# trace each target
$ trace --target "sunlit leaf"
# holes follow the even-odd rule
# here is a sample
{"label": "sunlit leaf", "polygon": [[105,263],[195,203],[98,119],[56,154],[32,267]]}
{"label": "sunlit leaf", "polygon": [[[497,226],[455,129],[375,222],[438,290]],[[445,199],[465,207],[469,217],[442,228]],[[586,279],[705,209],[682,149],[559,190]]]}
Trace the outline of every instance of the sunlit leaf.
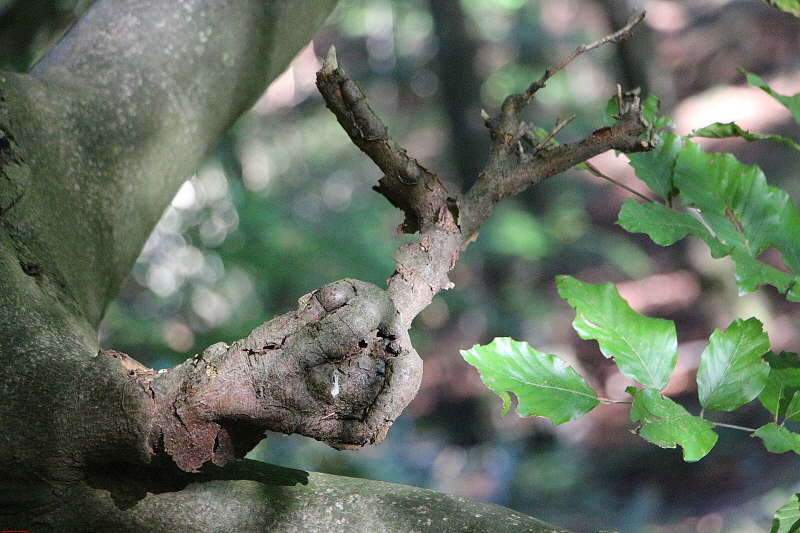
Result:
{"label": "sunlit leaf", "polygon": [[762,329],[762,325],[755,317],[747,320],[736,319],[724,332],[716,330],[711,335],[709,344],[702,353],[697,376],[698,392],[701,405],[707,410],[731,411],[751,401],[764,389],[770,367],[761,357],[769,350],[769,338]]}
{"label": "sunlit leaf", "polygon": [[674,322],[666,320],[644,316],[634,311],[619,295],[615,286],[609,283],[595,285],[583,282],[570,276],[557,276],[558,293],[577,311],[573,326],[582,339],[596,339],[602,352],[608,359],[613,357],[621,373],[647,386],[661,390],[667,385],[677,359],[677,337]]}
{"label": "sunlit leaf", "polygon": [[558,357],[537,351],[524,342],[515,341],[509,338],[496,338],[490,344],[460,351],[464,359],[478,369],[485,384],[503,399],[503,414],[508,412],[510,405],[509,391],[518,397],[517,415],[525,417],[540,416],[549,418],[556,424],[578,419],[600,403],[596,394],[579,374]]}
{"label": "sunlit leaf", "polygon": [[770,369],[765,386],[758,398],[762,405],[776,417],[785,417],[791,420],[800,420],[800,376],[800,360],[796,353],[784,352],[777,354],[771,352],[763,357],[768,362]]}
{"label": "sunlit leaf", "polygon": [[784,453],[790,451],[800,454],[800,434],[794,433],[790,431],[785,427],[780,425],[770,423],[759,428],[751,435],[762,439],[767,450],[774,453]]}
{"label": "sunlit leaf", "polygon": [[769,533],[797,533],[800,529],[800,493],[793,495],[781,508],[777,510],[774,516],[772,528]]}
{"label": "sunlit leaf", "polygon": [[763,230],[776,220],[775,210],[767,199],[770,193],[765,177],[758,167],[740,164],[730,153],[705,153],[698,144],[686,140],[686,146],[681,152],[676,163],[674,182],[680,191],[684,203],[699,210],[705,221],[720,241],[729,246],[745,246],[755,256],[766,247],[768,240]]}
{"label": "sunlit leaf", "polygon": [[690,414],[684,408],[654,389],[648,388],[637,390],[633,387],[629,387],[625,390],[635,397],[630,412],[631,420],[640,424],[638,434],[647,440],[661,447],[670,448],[680,445],[683,449],[683,456],[686,461],[696,461],[707,455],[716,443],[718,436],[712,429],[712,423],[701,418]]}
{"label": "sunlit leaf", "polygon": [[730,154],[717,153],[709,154],[703,152],[698,144],[686,140],[684,149],[679,154],[675,168],[674,183],[686,205],[698,209],[704,221],[716,238],[725,245],[736,249],[732,256],[735,261],[742,262],[738,281],[743,289],[777,280],[783,291],[793,283],[786,283],[787,276],[779,276],[774,268],[755,269],[753,260],[768,247],[772,246],[781,252],[783,261],[789,270],[795,272],[800,271],[800,216],[788,193],[767,184],[766,179],[758,167],[741,164]]}

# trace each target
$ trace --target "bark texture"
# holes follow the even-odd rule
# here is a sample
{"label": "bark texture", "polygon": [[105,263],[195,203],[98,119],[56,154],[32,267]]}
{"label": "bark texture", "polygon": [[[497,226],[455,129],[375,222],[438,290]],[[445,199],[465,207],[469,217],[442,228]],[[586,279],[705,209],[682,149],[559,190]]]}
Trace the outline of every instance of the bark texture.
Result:
{"label": "bark texture", "polygon": [[[466,531],[480,533],[565,533],[569,532],[499,506],[428,490],[387,483],[285,469],[251,461],[236,461],[223,468],[211,468],[209,473],[176,473],[172,475],[137,470],[135,475],[127,475],[124,483],[102,476],[103,485],[90,478],[91,485],[80,485],[69,494],[76,506],[62,511],[57,519],[45,513],[33,526],[32,531],[54,531],[136,533],[186,532],[197,533],[228,533],[232,531],[283,533],[426,533],[460,533]],[[12,521],[4,521],[4,528],[31,527],[30,522]],[[68,528],[49,527],[54,522],[72,525]]]}

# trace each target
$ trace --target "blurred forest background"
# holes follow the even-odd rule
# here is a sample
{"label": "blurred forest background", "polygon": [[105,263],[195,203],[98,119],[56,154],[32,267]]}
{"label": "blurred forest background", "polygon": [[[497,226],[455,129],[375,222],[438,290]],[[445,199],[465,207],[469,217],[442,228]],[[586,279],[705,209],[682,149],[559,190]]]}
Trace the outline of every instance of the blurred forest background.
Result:
{"label": "blurred forest background", "polygon": [[[566,143],[600,127],[602,111],[618,84],[656,94],[681,135],[712,122],[736,121],[747,130],[800,137],[787,111],[757,89],[747,87],[736,66],[759,74],[784,95],[800,92],[800,21],[757,0],[344,0],[314,42],[233,129],[178,194],[151,237],[103,325],[100,342],[156,368],[173,366],[218,341],[233,342],[270,317],[296,307],[296,298],[331,281],[350,276],[382,285],[394,269],[392,253],[410,237],[395,233],[402,216],[370,188],[381,174],[349,141],[315,91],[314,76],[327,49],[335,44],[344,70],[361,83],[396,140],[457,192],[470,184],[482,167],[489,143],[479,110],[495,111],[506,94],[521,90],[577,47],[622,26],[634,7],[648,11],[633,40],[583,55],[537,94],[529,119],[547,130],[572,113],[578,116],[557,138]],[[680,346],[678,370],[667,392],[697,414],[693,376],[709,334],[737,317],[756,316],[766,324],[774,350],[800,351],[800,309],[767,289],[738,298],[729,260],[712,260],[703,244],[692,240],[662,249],[641,235],[628,235],[614,224],[626,190],[575,170],[552,179],[502,205],[450,275],[457,287],[437,297],[416,321],[411,335],[426,364],[422,390],[379,447],[340,453],[307,438],[271,435],[250,455],[279,465],[421,486],[502,504],[581,533],[607,529],[628,533],[748,533],[768,530],[773,512],[800,488],[800,457],[769,454],[745,433],[722,429],[715,451],[695,465],[682,462],[680,450],[663,450],[632,435],[627,406],[602,406],[582,420],[555,427],[547,420],[499,416],[501,400],[488,391],[458,351],[506,335],[567,359],[604,396],[623,399],[626,382],[602,356],[594,342],[582,342],[570,327],[574,315],[555,292],[554,275],[567,273],[589,282],[614,281],[635,310],[677,321]],[[69,0],[0,0],[0,65],[24,71],[91,1]],[[783,145],[712,141],[705,148],[734,152],[741,161],[761,165],[770,181],[800,198],[799,155]],[[645,193],[622,157],[606,153],[592,162],[605,173]],[[767,412],[756,403],[717,420],[756,428],[767,421]]]}

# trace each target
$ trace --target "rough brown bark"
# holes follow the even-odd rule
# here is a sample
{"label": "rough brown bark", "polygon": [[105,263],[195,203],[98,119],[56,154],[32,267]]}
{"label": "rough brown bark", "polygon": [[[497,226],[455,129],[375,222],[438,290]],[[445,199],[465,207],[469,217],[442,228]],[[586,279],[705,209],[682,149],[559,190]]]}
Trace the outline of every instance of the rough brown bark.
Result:
{"label": "rough brown bark", "polygon": [[318,439],[336,448],[352,448],[380,442],[391,424],[417,392],[421,375],[421,361],[411,346],[406,331],[399,325],[396,311],[386,292],[373,285],[355,280],[340,280],[302,297],[298,310],[275,318],[256,329],[247,337],[230,345],[219,342],[183,364],[162,373],[132,370],[145,395],[154,407],[149,446],[154,453],[166,452],[182,470],[195,471],[208,461],[221,465],[234,458],[241,458],[262,439],[266,430],[288,434],[298,433]]}

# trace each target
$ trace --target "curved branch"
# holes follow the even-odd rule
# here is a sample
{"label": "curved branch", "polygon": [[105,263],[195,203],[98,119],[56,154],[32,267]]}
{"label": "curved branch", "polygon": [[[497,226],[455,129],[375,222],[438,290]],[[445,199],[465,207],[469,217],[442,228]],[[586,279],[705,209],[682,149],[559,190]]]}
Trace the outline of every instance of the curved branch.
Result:
{"label": "curved branch", "polygon": [[[107,531],[117,533],[213,531],[236,531],[280,533],[309,533],[314,532],[345,533],[399,533],[418,532],[565,533],[569,532],[501,506],[434,491],[390,483],[285,469],[254,461],[237,461],[222,468],[204,468],[200,474],[165,475],[164,471],[152,472],[118,465],[120,479],[100,478],[101,484],[72,487],[73,505],[47,510],[37,523],[46,523],[55,531]],[[31,521],[22,516],[4,518],[4,527],[11,529],[30,529]]]}

